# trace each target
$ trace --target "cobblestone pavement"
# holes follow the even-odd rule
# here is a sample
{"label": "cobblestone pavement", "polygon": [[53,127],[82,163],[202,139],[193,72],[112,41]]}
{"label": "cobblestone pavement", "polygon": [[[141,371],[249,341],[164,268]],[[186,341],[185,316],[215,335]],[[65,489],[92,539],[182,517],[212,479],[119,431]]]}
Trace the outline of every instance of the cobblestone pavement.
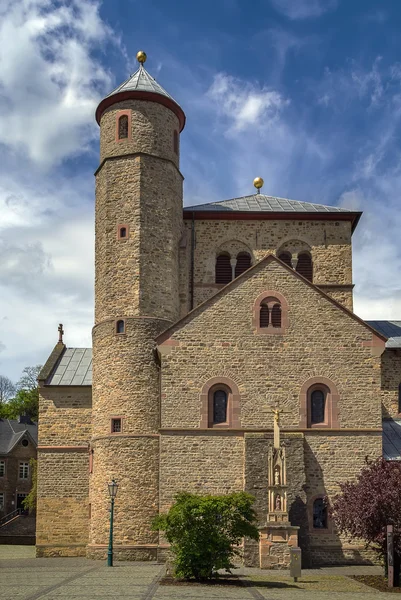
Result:
{"label": "cobblestone pavement", "polygon": [[301,578],[296,584],[283,572],[259,570],[242,567],[235,572],[241,577],[242,586],[166,585],[159,583],[165,572],[164,566],[153,563],[116,563],[113,568],[108,568],[104,562],[70,558],[36,559],[23,547],[0,546],[0,598],[10,600],[113,600],[119,598],[123,600],[253,600],[358,600],[384,598],[382,594],[346,576],[352,574],[374,574],[382,572],[378,567],[344,567],[304,570]]}

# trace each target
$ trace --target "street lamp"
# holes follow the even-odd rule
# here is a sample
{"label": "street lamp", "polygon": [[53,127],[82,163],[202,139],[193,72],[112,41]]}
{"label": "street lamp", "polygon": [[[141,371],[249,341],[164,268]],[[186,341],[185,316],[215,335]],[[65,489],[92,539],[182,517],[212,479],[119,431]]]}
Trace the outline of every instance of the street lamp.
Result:
{"label": "street lamp", "polygon": [[108,483],[108,489],[111,502],[110,513],[110,528],[109,541],[107,561],[107,566],[113,567],[113,528],[114,506],[114,501],[117,494],[118,485],[114,479],[112,479],[111,483]]}

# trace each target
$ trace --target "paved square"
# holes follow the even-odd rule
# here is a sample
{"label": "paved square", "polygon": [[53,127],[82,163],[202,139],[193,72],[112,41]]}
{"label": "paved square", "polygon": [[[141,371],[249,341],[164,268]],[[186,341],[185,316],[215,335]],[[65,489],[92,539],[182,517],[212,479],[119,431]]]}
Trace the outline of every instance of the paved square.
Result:
{"label": "paved square", "polygon": [[242,567],[236,571],[244,586],[166,585],[159,583],[165,572],[164,564],[116,562],[114,568],[108,568],[104,562],[71,558],[35,559],[33,547],[0,546],[0,600],[113,600],[117,598],[139,600],[239,600],[355,600],[383,598],[383,593],[374,590],[348,577],[352,574],[381,574],[381,569],[377,567],[337,567],[308,570],[304,570],[301,578],[296,584],[285,572],[267,571]]}

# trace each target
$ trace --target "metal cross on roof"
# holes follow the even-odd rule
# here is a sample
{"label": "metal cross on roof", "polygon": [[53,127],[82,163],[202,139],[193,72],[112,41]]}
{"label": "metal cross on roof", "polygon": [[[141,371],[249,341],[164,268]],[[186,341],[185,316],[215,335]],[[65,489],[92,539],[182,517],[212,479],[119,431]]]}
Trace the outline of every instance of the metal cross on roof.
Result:
{"label": "metal cross on roof", "polygon": [[63,328],[63,324],[59,324],[58,328],[59,336],[58,342],[61,343],[63,343],[63,336],[64,332]]}

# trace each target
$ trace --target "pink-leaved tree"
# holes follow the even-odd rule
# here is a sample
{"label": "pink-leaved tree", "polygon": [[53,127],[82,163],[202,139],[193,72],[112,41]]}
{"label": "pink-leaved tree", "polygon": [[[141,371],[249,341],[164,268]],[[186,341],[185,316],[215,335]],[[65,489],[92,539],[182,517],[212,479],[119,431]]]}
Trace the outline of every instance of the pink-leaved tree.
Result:
{"label": "pink-leaved tree", "polygon": [[331,515],[339,532],[348,536],[350,540],[359,539],[363,540],[382,557],[386,560],[386,525],[394,525],[394,551],[401,557],[401,462],[387,461],[382,458],[373,461],[367,461],[366,465],[360,472],[355,482],[346,482],[340,484],[341,493],[334,497],[330,510]]}

